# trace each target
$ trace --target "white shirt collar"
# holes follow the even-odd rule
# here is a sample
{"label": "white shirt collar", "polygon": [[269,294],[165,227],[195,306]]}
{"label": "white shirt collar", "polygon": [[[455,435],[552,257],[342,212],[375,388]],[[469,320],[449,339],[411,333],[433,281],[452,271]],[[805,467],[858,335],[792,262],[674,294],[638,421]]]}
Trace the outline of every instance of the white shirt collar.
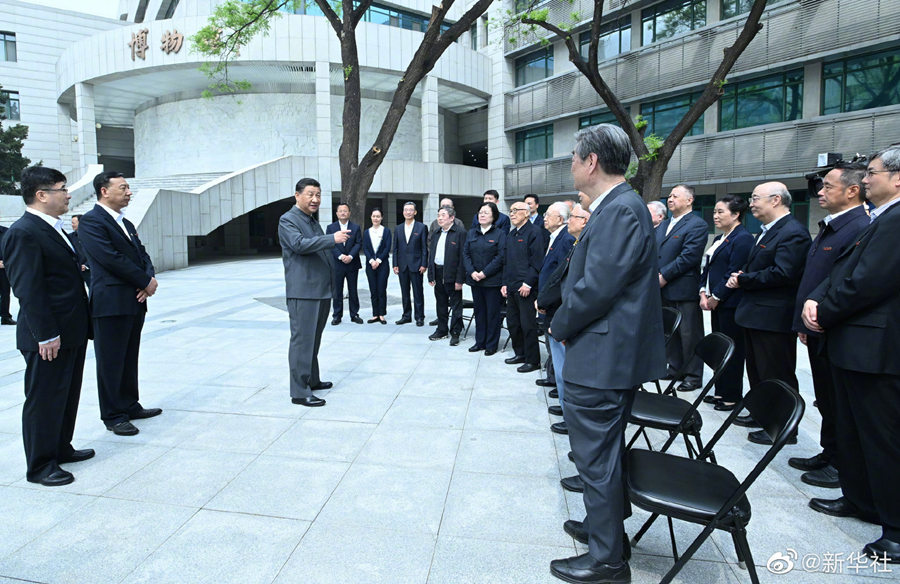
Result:
{"label": "white shirt collar", "polygon": [[106,205],[100,202],[96,203],[109,213],[113,218],[113,219],[119,223],[121,223],[124,218],[124,211],[120,211],[118,212],[112,209]]}
{"label": "white shirt collar", "polygon": [[59,231],[62,229],[63,221],[60,219],[47,214],[37,210],[31,207],[26,207],[26,212],[33,214],[45,221],[49,225],[56,230]]}
{"label": "white shirt collar", "polygon": [[609,194],[612,190],[624,182],[624,181],[614,185],[604,192],[599,196],[590,204],[589,209],[592,214],[597,207]]}
{"label": "white shirt collar", "polygon": [[879,207],[872,209],[870,213],[871,218],[872,221],[879,216],[885,211],[892,206],[900,202],[900,198],[897,198]]}
{"label": "white shirt collar", "polygon": [[852,210],[858,206],[854,206],[834,214],[830,214],[823,219],[827,226],[831,221]]}

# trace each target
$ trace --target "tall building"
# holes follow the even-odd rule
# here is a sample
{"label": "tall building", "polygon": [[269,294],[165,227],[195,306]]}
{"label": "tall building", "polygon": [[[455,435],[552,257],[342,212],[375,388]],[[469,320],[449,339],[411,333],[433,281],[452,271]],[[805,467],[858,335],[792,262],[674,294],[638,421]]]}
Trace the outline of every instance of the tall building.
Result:
{"label": "tall building", "polygon": [[[161,269],[185,266],[195,258],[276,248],[275,223],[289,203],[296,179],[313,175],[323,183],[322,223],[328,223],[340,195],[338,148],[342,138],[343,68],[336,36],[314,5],[274,20],[269,35],[255,39],[230,66],[229,77],[251,82],[250,88],[233,94],[203,97],[211,81],[199,70],[204,59],[192,50],[191,41],[220,0],[119,0],[119,19],[102,18],[10,0],[0,0],[0,83],[11,98],[6,117],[30,126],[24,154],[67,173],[75,212],[92,206],[91,178],[102,168],[124,171],[137,194],[127,210]],[[732,70],[722,98],[695,126],[672,160],[665,182],[697,185],[699,213],[710,215],[717,194],[749,192],[761,179],[783,180],[799,194],[819,152],[863,153],[899,139],[900,129],[900,3],[889,0],[804,0],[771,3],[763,18],[764,28]],[[495,26],[514,5],[500,0],[451,46],[417,89],[369,195],[369,205],[383,207],[389,226],[398,221],[404,201],[418,202],[420,220],[432,220],[440,197],[451,196],[464,219],[473,216],[483,190],[497,188],[508,200],[534,191],[546,202],[574,196],[569,170],[572,135],[578,128],[612,119],[602,102],[574,67],[561,40]],[[638,1],[606,0],[600,67],[606,80],[633,113],[649,121],[648,133],[665,136],[718,65],[723,49],[737,36],[750,0],[692,0]],[[432,3],[423,0],[375,1],[358,30],[362,100],[361,150],[372,145],[394,90],[428,23]],[[552,0],[543,4],[551,21],[574,25],[573,34],[585,48],[593,2]],[[7,222],[21,213],[21,202],[7,198],[0,202],[0,216]],[[800,200],[794,212],[814,224],[819,216]],[[447,20],[456,21],[467,5],[453,5]]]}

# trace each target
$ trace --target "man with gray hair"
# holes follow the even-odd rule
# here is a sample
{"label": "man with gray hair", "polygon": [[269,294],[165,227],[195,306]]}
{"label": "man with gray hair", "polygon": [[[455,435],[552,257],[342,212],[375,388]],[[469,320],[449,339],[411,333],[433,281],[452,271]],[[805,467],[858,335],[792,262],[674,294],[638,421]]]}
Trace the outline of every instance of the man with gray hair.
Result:
{"label": "man with gray hair", "polygon": [[448,206],[440,208],[438,215],[439,230],[430,237],[427,275],[429,284],[434,288],[437,318],[437,329],[429,336],[429,340],[436,341],[451,336],[450,346],[459,345],[459,336],[462,329],[462,288],[466,278],[463,260],[463,249],[467,234],[466,230],[455,225],[456,215],[453,207]]}
{"label": "man with gray hair", "polygon": [[658,227],[666,218],[667,214],[666,206],[660,201],[652,201],[646,204],[650,213],[654,228]]}
{"label": "man with gray hair", "polygon": [[659,270],[653,227],[645,202],[626,184],[624,175],[633,153],[625,131],[611,124],[602,124],[577,132],[571,167],[575,188],[581,191],[581,205],[592,212],[570,259],[568,275],[562,287],[562,303],[553,318],[548,332],[567,347],[563,370],[565,414],[574,461],[584,485],[585,521],[567,521],[563,528],[574,537],[588,544],[587,554],[551,561],[551,573],[568,582],[630,582],[630,573],[623,521],[629,513],[624,482],[625,429],[637,388],[644,382],[664,377],[666,369],[661,302],[658,279]]}

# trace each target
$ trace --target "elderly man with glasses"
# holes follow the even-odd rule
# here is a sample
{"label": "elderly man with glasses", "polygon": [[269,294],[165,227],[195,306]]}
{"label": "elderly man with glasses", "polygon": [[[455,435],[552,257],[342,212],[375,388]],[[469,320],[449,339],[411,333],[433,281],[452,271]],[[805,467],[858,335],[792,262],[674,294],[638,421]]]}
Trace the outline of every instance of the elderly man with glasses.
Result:
{"label": "elderly man with glasses", "polygon": [[515,355],[504,360],[508,364],[519,364],[517,372],[526,373],[540,369],[540,352],[538,341],[536,315],[533,302],[537,296],[539,276],[544,256],[544,243],[540,229],[529,221],[529,206],[523,201],[517,201],[510,206],[510,217],[512,228],[506,239],[505,255],[501,291],[502,296],[507,298],[507,324]]}

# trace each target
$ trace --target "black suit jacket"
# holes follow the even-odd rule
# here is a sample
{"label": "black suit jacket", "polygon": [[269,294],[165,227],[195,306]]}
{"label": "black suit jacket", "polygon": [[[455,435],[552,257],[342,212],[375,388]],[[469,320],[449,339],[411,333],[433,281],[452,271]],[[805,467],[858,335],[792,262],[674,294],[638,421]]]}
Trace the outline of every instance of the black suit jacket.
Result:
{"label": "black suit jacket", "polygon": [[4,226],[0,226],[0,261],[3,261],[2,246],[2,242],[5,234],[8,230],[8,228]]}
{"label": "black suit jacket", "polygon": [[[348,228],[351,232],[350,238],[344,244],[335,244],[332,250],[335,268],[352,269],[360,270],[361,264],[359,255],[362,245],[362,231],[360,226],[348,220]],[[325,229],[325,234],[332,234],[340,230],[340,222],[334,222]],[[338,257],[342,255],[349,255],[353,258],[349,264],[344,264]]]}
{"label": "black suit jacket", "polygon": [[[505,232],[509,231],[511,225],[510,221],[509,216],[501,212],[500,211],[498,220],[494,224],[496,228]],[[473,218],[471,228],[479,228],[480,226],[477,214]]]}
{"label": "black suit jacket", "polygon": [[393,234],[393,249],[392,266],[401,270],[407,270],[413,272],[427,266],[427,229],[423,223],[415,221],[408,243],[406,239],[405,230],[405,222],[395,226]]}
{"label": "black suit jacket", "polygon": [[147,287],[155,273],[151,260],[140,240],[133,224],[127,219],[122,220],[130,236],[130,240],[109,213],[98,204],[81,218],[79,226],[80,239],[92,273],[91,292],[92,317],[99,317],[142,314],[147,311],[147,302],[137,302],[137,291]]}
{"label": "black suit jacket", "polygon": [[837,259],[829,276],[810,294],[810,298],[819,302],[817,313],[818,322],[825,330],[825,346],[831,364],[842,369],[875,374],[900,375],[900,363],[895,350],[900,342],[900,237],[900,203],[889,208],[855,239]]}
{"label": "black suit jacket", "polygon": [[684,301],[697,299],[700,282],[700,270],[703,253],[708,239],[708,226],[702,218],[691,212],[679,220],[667,236],[666,232],[672,219],[664,220],[655,231],[658,247],[658,258],[661,276],[668,282],[661,290],[662,298],[669,301]]}
{"label": "black suit jacket", "polygon": [[533,292],[537,292],[540,271],[543,261],[545,247],[539,228],[526,221],[517,231],[514,227],[507,235],[505,245],[505,252],[503,268],[502,285],[507,286],[509,295],[515,294],[523,283],[527,284]]}
{"label": "black suit jacket", "polygon": [[[444,283],[454,283],[463,284],[466,280],[466,276],[463,255],[467,234],[464,229],[459,228],[454,222],[446,236],[443,269],[444,267],[443,278]],[[431,235],[429,246],[429,253],[427,277],[429,282],[435,282],[435,265],[434,261],[437,244],[440,238],[441,229]]]}
{"label": "black suit jacket", "polygon": [[708,261],[701,274],[700,281],[702,287],[708,283],[710,295],[718,298],[722,307],[735,308],[743,295],[743,290],[728,288],[726,284],[732,273],[739,271],[746,265],[748,256],[754,244],[754,237],[739,223],[728,236],[721,234],[715,238],[713,242],[725,238]]}
{"label": "black suit jacket", "polygon": [[38,216],[27,212],[7,230],[0,247],[7,274],[20,306],[17,328],[17,349],[24,351],[38,352],[38,343],[60,336],[61,349],[78,348],[86,342],[91,333],[88,300],[77,256],[53,228]]}
{"label": "black suit jacket", "polygon": [[797,290],[802,275],[806,256],[811,240],[808,230],[789,214],[776,222],[752,248],[742,274],[737,278],[744,294],[736,309],[735,318],[736,324],[746,328],[774,332],[791,333]]}
{"label": "black suit jacket", "polygon": [[373,244],[368,229],[366,229],[363,238],[363,247],[367,261],[374,259],[378,259],[382,262],[379,268],[388,269],[388,261],[392,246],[392,234],[390,228],[384,227],[381,243],[376,251],[373,247]]}
{"label": "black suit jacket", "polygon": [[[499,288],[502,284],[502,279],[505,256],[505,248],[508,232],[501,229],[495,223],[486,233],[482,233],[480,227],[469,230],[464,248],[463,259],[467,282],[470,286],[491,287]],[[477,282],[470,277],[473,272],[484,272],[485,278]]]}

